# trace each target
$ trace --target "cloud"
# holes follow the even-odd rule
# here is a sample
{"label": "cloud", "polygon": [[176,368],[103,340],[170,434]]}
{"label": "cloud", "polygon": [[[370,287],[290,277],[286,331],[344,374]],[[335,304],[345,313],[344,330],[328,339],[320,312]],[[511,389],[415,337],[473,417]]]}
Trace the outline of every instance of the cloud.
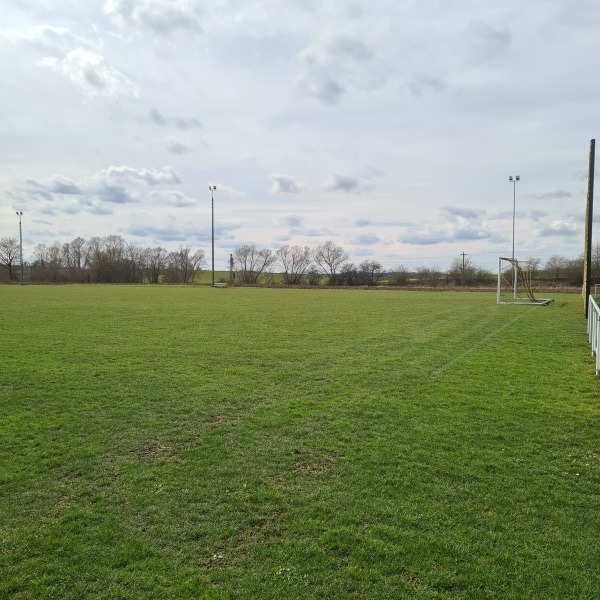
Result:
{"label": "cloud", "polygon": [[127,232],[135,237],[152,238],[164,241],[185,241],[188,237],[188,233],[186,233],[183,227],[174,226],[170,225],[165,227],[134,225],[129,228]]}
{"label": "cloud", "polygon": [[191,148],[190,148],[177,140],[171,139],[168,143],[167,148],[168,152],[178,155],[188,154],[188,153],[192,152]]}
{"label": "cloud", "polygon": [[485,211],[453,206],[445,206],[440,209],[441,214],[446,216],[457,217],[469,220],[478,219],[483,215]]}
{"label": "cloud", "polygon": [[371,225],[371,220],[367,219],[359,219],[355,221],[354,220],[354,225],[358,227],[363,227]]}
{"label": "cloud", "polygon": [[156,109],[151,109],[149,115],[152,122],[161,127],[164,127],[168,125],[168,121],[166,117],[165,117]]}
{"label": "cloud", "polygon": [[172,117],[171,121],[177,129],[184,130],[184,131],[196,129],[201,128],[202,124],[200,120],[194,117],[190,118],[176,117]]}
{"label": "cloud", "polygon": [[164,115],[155,108],[150,110],[149,115],[151,122],[160,127],[165,127],[169,126],[184,131],[202,128],[202,124],[200,120],[194,117],[182,117],[178,116],[168,117]]}
{"label": "cloud", "polygon": [[97,199],[101,201],[116,204],[128,204],[137,202],[137,199],[132,196],[132,195],[125,187],[116,185],[100,184],[99,186],[89,192],[89,196]]}
{"label": "cloud", "polygon": [[290,227],[299,227],[303,224],[303,218],[296,214],[289,214],[282,217],[282,222],[286,225]]}
{"label": "cloud", "polygon": [[45,57],[38,65],[49,67],[59,74],[65,77],[78,87],[83,95],[88,98],[105,97],[111,99],[115,99],[121,96],[138,96],[137,86],[126,76],[106,62],[102,56],[88,51],[80,47],[68,53],[64,59]]}
{"label": "cloud", "polygon": [[109,185],[120,184],[124,183],[129,184],[141,183],[152,186],[163,184],[181,184],[181,179],[178,174],[169,167],[164,167],[158,170],[152,170],[144,168],[136,168],[125,166],[111,166],[94,175],[91,179],[99,182],[103,182]]}
{"label": "cloud", "polygon": [[138,29],[147,30],[155,34],[168,35],[178,31],[201,32],[202,29],[192,3],[187,0],[107,0],[104,6],[105,14],[115,17]]}
{"label": "cloud", "polygon": [[573,195],[571,193],[563,190],[557,190],[555,191],[536,194],[536,198],[541,200],[552,199],[560,199],[569,198]]}
{"label": "cloud", "polygon": [[486,231],[480,227],[476,227],[462,223],[448,223],[443,224],[438,227],[429,226],[421,228],[413,228],[399,237],[399,241],[409,244],[418,245],[433,245],[443,243],[452,243],[483,240],[492,238],[491,232]]}
{"label": "cloud", "polygon": [[327,104],[337,104],[349,90],[357,89],[362,90],[372,90],[381,86],[388,76],[388,70],[375,56],[373,52],[362,40],[344,35],[336,35],[326,39],[318,40],[309,45],[297,57],[303,71],[296,82],[300,89]]}
{"label": "cloud", "polygon": [[467,46],[467,58],[469,62],[479,63],[486,62],[507,53],[513,39],[509,31],[500,31],[481,21],[471,21],[465,31],[465,39]]}
{"label": "cloud", "polygon": [[[60,175],[53,175],[46,181],[41,182],[31,178],[25,179],[23,188],[10,195],[15,198],[22,199],[22,195],[33,201],[53,202],[54,209],[63,212],[78,212],[83,206],[97,214],[110,214],[105,211],[100,211],[97,203],[106,204],[130,204],[139,202],[139,194],[135,187],[144,186],[173,185],[181,182],[179,177],[169,166],[156,170],[123,166],[111,166],[80,182],[73,181]],[[185,206],[194,201],[180,192],[171,190],[163,193],[168,202],[175,206]],[[69,205],[63,202],[70,198]],[[46,204],[45,209],[50,210]]]}
{"label": "cloud", "polygon": [[57,175],[52,175],[48,181],[48,188],[50,192],[54,194],[77,195],[83,193],[79,185],[67,178]]}
{"label": "cloud", "polygon": [[160,205],[168,205],[178,207],[186,207],[199,205],[197,199],[187,195],[179,190],[152,190],[149,195],[150,198]]}
{"label": "cloud", "polygon": [[305,188],[304,184],[299,182],[292,176],[284,174],[271,174],[270,177],[272,184],[270,192],[271,194],[284,193],[300,193]]}
{"label": "cloud", "polygon": [[543,218],[547,217],[549,213],[546,211],[539,210],[535,209],[536,210],[531,210],[528,212],[528,216],[534,221],[539,221]]}
{"label": "cloud", "polygon": [[65,51],[75,45],[88,45],[88,42],[82,38],[75,35],[67,28],[63,27],[56,27],[45,24],[35,24],[27,32],[23,33],[19,32],[15,34],[6,36],[13,41],[22,41],[31,46],[45,52]]}
{"label": "cloud", "polygon": [[542,228],[539,232],[541,236],[556,236],[567,237],[582,236],[582,229],[581,224],[570,221],[562,220],[554,220],[548,225]]}
{"label": "cloud", "polygon": [[438,244],[444,241],[443,237],[438,233],[423,231],[412,231],[400,236],[399,241],[406,244],[417,245],[433,245]]}
{"label": "cloud", "polygon": [[112,209],[105,205],[93,205],[90,209],[89,211],[90,213],[102,216],[108,216],[114,214],[114,212]]}
{"label": "cloud", "polygon": [[348,193],[359,193],[372,188],[372,185],[367,180],[361,179],[355,177],[333,174],[327,181],[322,184],[323,189],[330,192],[342,191]]}
{"label": "cloud", "polygon": [[380,243],[381,239],[377,235],[373,234],[361,234],[353,239],[351,242],[352,245],[371,245]]}
{"label": "cloud", "polygon": [[485,231],[480,228],[468,226],[455,228],[447,235],[445,241],[450,242],[472,241],[479,240],[489,239],[491,236],[490,232]]}

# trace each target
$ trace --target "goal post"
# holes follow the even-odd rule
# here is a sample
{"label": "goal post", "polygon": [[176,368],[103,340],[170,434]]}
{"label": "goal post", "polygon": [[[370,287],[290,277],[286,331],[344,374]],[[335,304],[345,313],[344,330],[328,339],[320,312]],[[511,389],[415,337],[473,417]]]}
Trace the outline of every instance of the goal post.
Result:
{"label": "goal post", "polygon": [[553,299],[542,298],[538,298],[534,295],[533,286],[532,269],[525,263],[521,263],[516,259],[501,257],[499,259],[498,273],[497,304],[516,304],[539,305],[548,305]]}

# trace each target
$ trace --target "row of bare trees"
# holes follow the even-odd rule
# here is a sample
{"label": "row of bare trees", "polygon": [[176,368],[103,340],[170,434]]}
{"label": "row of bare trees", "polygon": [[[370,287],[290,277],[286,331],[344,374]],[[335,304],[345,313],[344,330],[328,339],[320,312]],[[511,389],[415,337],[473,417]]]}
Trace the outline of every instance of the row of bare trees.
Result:
{"label": "row of bare trees", "polygon": [[265,248],[260,250],[255,244],[247,244],[236,248],[232,255],[236,281],[243,284],[257,284],[264,275],[274,270],[281,274],[283,285],[317,285],[325,278],[329,285],[376,285],[382,279],[382,265],[375,261],[365,261],[357,267],[349,261],[349,256],[343,248],[332,241],[328,241],[312,250],[309,246],[285,245],[275,251]]}
{"label": "row of bare trees", "polygon": [[[233,266],[237,283],[256,284],[267,279],[267,274],[274,272],[280,273],[283,285],[316,285],[324,282],[329,285],[358,286],[375,286],[385,279],[389,285],[400,286],[415,284],[429,287],[448,286],[482,286],[494,284],[496,273],[475,264],[469,257],[463,256],[453,260],[449,269],[445,271],[436,267],[420,266],[413,271],[402,265],[385,273],[380,263],[373,260],[365,260],[357,266],[349,260],[349,256],[341,246],[330,240],[312,249],[307,246],[295,246],[285,245],[274,251],[266,248],[260,249],[254,244],[243,245],[235,249],[233,255]],[[554,254],[543,264],[539,258],[530,258],[525,262],[534,279],[552,285],[578,286],[582,284],[582,257],[571,259]],[[592,281],[600,282],[600,240],[595,244],[592,259]]]}
{"label": "row of bare trees", "polygon": [[[232,257],[235,281],[242,284],[259,284],[274,272],[281,274],[281,282],[285,285],[317,284],[375,286],[385,279],[391,285],[402,286],[411,283],[433,287],[444,285],[485,285],[493,282],[494,276],[489,270],[475,265],[469,257],[456,258],[446,272],[435,267],[421,266],[412,271],[402,265],[384,274],[381,263],[368,259],[357,265],[353,264],[343,247],[330,240],[312,249],[307,246],[285,245],[274,251],[267,248],[260,249],[254,244],[246,244],[235,248]],[[163,247],[143,248],[117,235],[110,235],[105,237],[93,237],[88,240],[78,237],[67,243],[39,244],[35,247],[32,261],[27,267],[27,280],[42,282],[144,283],[191,283],[205,264],[203,250],[194,251],[188,246],[181,246],[177,251],[169,251]],[[529,258],[528,265],[535,279],[554,285],[579,286],[582,282],[582,258],[571,259],[554,254],[543,265],[541,259]],[[19,275],[19,244],[16,239],[4,237],[0,239],[0,279],[16,281]],[[592,282],[600,282],[600,240],[594,244],[592,260]]]}
{"label": "row of bare trees", "polygon": [[436,286],[442,283],[471,284],[489,282],[491,275],[487,270],[475,266],[468,260],[461,263],[454,262],[449,272],[444,273],[434,268],[422,267],[412,274],[403,265],[389,273],[384,273],[381,263],[374,260],[366,260],[357,265],[351,262],[347,253],[342,247],[330,240],[312,250],[307,246],[295,246],[285,245],[275,251],[265,248],[260,250],[253,244],[240,246],[233,252],[233,264],[237,282],[245,284],[257,284],[268,273],[273,270],[281,274],[283,285],[314,285],[325,282],[329,285],[348,286],[376,286],[385,278],[392,285],[406,285],[411,280],[423,285]]}
{"label": "row of bare trees", "polygon": [[[200,250],[194,251],[188,246],[181,246],[178,250],[170,252],[163,247],[144,248],[127,241],[119,235],[111,235],[104,237],[93,237],[88,240],[78,237],[70,242],[36,245],[33,254],[33,259],[27,268],[27,280],[32,282],[67,283],[167,283],[186,284],[191,283],[204,264],[204,252]],[[10,282],[16,280],[19,263],[19,244],[14,238],[0,238],[0,266]]]}

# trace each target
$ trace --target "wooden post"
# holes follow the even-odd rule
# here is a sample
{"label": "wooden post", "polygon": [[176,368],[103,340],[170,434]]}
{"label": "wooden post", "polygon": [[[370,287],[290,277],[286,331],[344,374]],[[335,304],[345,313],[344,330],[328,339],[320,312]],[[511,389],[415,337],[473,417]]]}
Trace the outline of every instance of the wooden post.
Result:
{"label": "wooden post", "polygon": [[595,155],[595,139],[591,139],[590,144],[588,180],[588,188],[586,208],[585,242],[584,255],[583,292],[585,318],[588,318],[588,303],[591,290],[591,275],[592,253],[592,235],[593,213],[594,177]]}

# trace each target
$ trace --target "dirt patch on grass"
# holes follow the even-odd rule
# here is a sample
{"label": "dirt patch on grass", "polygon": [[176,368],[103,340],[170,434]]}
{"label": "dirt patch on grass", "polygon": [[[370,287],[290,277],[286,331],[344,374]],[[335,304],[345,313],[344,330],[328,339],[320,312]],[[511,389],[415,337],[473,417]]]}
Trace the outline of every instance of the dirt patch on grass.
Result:
{"label": "dirt patch on grass", "polygon": [[164,461],[166,462],[175,459],[176,453],[173,447],[157,443],[153,443],[141,449],[139,453],[144,459],[155,461]]}

